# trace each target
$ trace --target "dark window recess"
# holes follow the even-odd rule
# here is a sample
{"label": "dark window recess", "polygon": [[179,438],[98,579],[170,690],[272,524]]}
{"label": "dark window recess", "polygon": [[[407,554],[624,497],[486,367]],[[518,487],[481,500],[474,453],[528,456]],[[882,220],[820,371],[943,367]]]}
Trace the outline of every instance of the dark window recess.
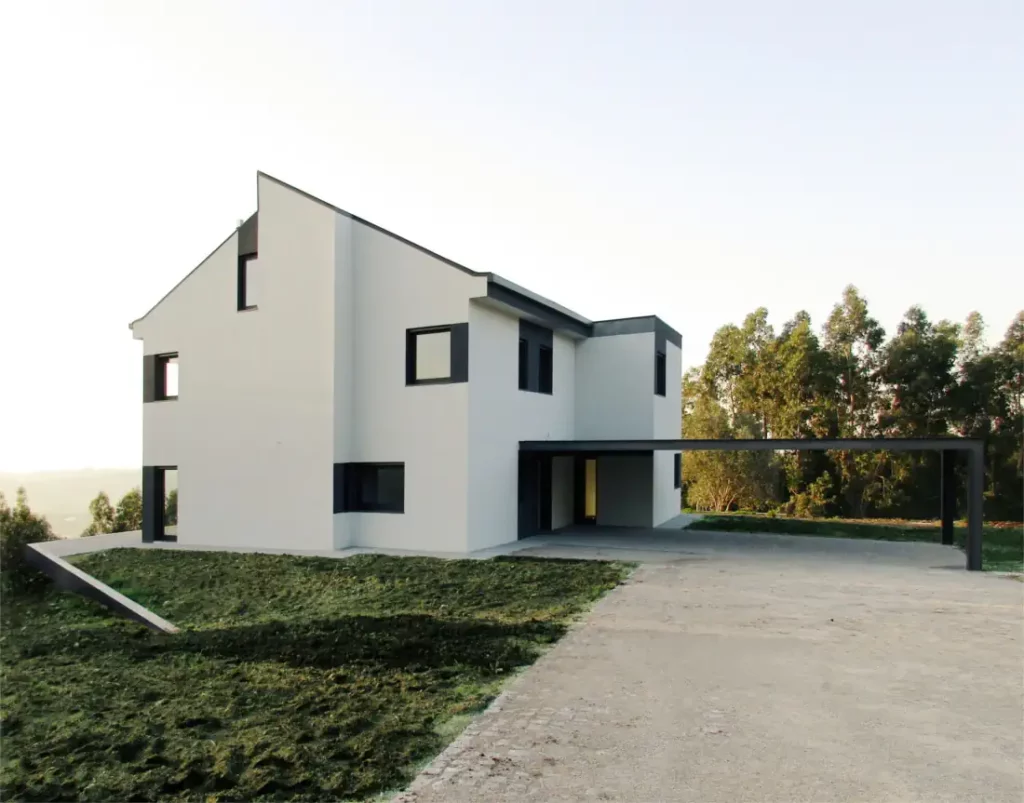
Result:
{"label": "dark window recess", "polygon": [[519,373],[518,384],[519,390],[527,390],[529,379],[529,342],[524,339],[519,339],[519,358],[518,367]]}
{"label": "dark window recess", "polygon": [[173,400],[178,398],[178,353],[173,353],[157,355],[144,355],[144,402],[150,402],[166,400]]}
{"label": "dark window recess", "polygon": [[655,394],[662,396],[666,396],[666,373],[667,369],[666,362],[666,354],[663,352],[657,352],[655,356]]}
{"label": "dark window recess", "polygon": [[334,465],[334,512],[381,512],[404,513],[404,463],[347,463]]}
{"label": "dark window recess", "polygon": [[412,329],[406,330],[406,385],[418,385],[460,383],[468,381],[468,322],[443,326]]}
{"label": "dark window recess", "polygon": [[[167,541],[177,541],[177,466],[143,466],[142,471],[142,542]],[[175,491],[173,506],[169,499],[168,491]],[[168,487],[168,473],[173,475],[172,488]]]}
{"label": "dark window recess", "polygon": [[528,391],[549,394],[553,391],[553,331],[520,318],[519,357],[519,389]]}
{"label": "dark window recess", "polygon": [[539,392],[549,394],[553,393],[553,351],[551,347],[541,345],[539,348]]}
{"label": "dark window recess", "polygon": [[674,488],[677,489],[681,488],[681,466],[682,454],[680,453],[674,455]]}
{"label": "dark window recess", "polygon": [[250,279],[250,264],[257,260],[257,253],[253,253],[239,256],[237,264],[237,310],[240,311],[257,309],[257,305],[254,303],[255,297]]}

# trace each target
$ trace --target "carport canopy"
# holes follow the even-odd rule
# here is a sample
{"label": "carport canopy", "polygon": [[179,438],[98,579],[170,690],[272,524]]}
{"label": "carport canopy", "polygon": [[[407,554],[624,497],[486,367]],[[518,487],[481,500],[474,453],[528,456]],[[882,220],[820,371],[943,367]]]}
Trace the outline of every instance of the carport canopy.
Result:
{"label": "carport canopy", "polygon": [[982,504],[984,480],[984,442],[980,439],[952,437],[929,438],[749,439],[557,440],[520,441],[520,452],[558,456],[580,456],[646,454],[658,451],[871,451],[904,452],[938,451],[942,459],[941,517],[942,544],[952,545],[956,505],[955,464],[957,452],[966,452],[968,459],[968,530],[966,548],[967,570],[982,570]]}

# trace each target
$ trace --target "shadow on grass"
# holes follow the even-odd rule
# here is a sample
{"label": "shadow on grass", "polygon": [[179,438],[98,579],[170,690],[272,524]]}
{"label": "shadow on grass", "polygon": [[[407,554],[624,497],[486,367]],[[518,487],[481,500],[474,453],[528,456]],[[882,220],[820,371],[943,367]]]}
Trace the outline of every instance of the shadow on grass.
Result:
{"label": "shadow on grass", "polygon": [[[0,775],[3,800],[81,800],[83,787],[94,800],[202,799],[215,795],[224,800],[340,800],[363,798],[405,785],[412,766],[435,754],[446,741],[435,729],[440,722],[475,709],[488,700],[496,682],[535,659],[542,645],[558,640],[566,626],[546,621],[507,623],[481,619],[448,620],[427,615],[408,614],[386,617],[360,615],[299,623],[275,621],[187,631],[173,637],[141,630],[126,639],[125,627],[80,629],[73,639],[36,641],[30,651],[17,644],[5,660],[29,659],[13,682],[35,691],[12,700],[3,722],[8,761]],[[80,717],[80,711],[109,711],[115,701],[119,711],[145,712],[131,723],[114,716]],[[185,687],[177,666],[190,666]]]}
{"label": "shadow on grass", "polygon": [[83,657],[92,654],[128,653],[136,661],[172,654],[192,653],[235,662],[280,662],[298,668],[328,669],[349,664],[364,664],[408,671],[426,670],[455,665],[472,667],[517,666],[532,660],[539,645],[553,643],[565,633],[565,625],[553,622],[533,621],[512,624],[483,619],[450,620],[428,615],[401,615],[382,617],[359,615],[301,622],[273,621],[240,626],[189,630],[172,637],[124,627],[83,628],[77,632],[73,648],[61,634],[50,638],[35,636],[30,643],[9,645],[22,659],[69,652]]}
{"label": "shadow on grass", "polygon": [[405,671],[426,670],[449,666],[464,666],[477,668],[518,666],[531,661],[535,656],[537,645],[555,642],[565,631],[565,625],[547,622],[503,623],[484,620],[447,620],[425,615],[399,615],[388,617],[354,616],[300,623],[270,622],[247,626],[191,631],[184,634],[170,649],[201,653],[225,660],[245,662],[275,661],[301,668],[327,669],[344,665],[367,664]]}

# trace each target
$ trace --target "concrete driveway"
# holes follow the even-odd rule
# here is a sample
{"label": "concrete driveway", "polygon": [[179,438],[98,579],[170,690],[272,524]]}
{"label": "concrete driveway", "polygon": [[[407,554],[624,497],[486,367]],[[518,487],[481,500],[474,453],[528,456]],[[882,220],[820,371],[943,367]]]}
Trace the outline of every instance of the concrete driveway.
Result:
{"label": "concrete driveway", "polygon": [[590,616],[511,686],[399,799],[410,801],[693,801],[697,803],[867,801],[1021,801],[1022,781],[1022,611],[1024,584],[1008,578],[963,571],[963,554],[942,546],[714,533],[640,531],[629,533],[586,532],[538,539],[520,555],[617,558],[644,561],[629,583],[602,599]]}

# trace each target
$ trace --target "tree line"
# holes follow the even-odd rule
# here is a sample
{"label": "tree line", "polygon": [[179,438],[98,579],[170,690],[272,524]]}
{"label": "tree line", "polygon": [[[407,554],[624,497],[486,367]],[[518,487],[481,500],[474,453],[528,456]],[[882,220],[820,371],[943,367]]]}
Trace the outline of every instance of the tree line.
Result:
{"label": "tree line", "polygon": [[[82,537],[111,533],[136,531],[142,529],[142,496],[140,487],[135,487],[124,494],[115,507],[105,492],[100,492],[89,504],[91,519],[89,526],[82,532]],[[164,525],[173,525],[177,523],[177,489],[172,489],[165,498]]]}
{"label": "tree line", "polygon": [[[974,311],[962,325],[946,321],[932,322],[920,306],[911,306],[889,339],[856,287],[848,286],[818,334],[806,312],[799,312],[776,332],[764,307],[749,314],[741,325],[727,324],[715,332],[705,364],[685,373],[682,392],[684,438],[793,438],[970,436],[986,440],[985,515],[988,519],[1022,521],[1024,510],[1024,311],[1017,313],[997,347],[986,347],[983,317]],[[683,459],[685,505],[701,510],[754,510],[801,516],[936,518],[939,509],[940,459],[936,453],[836,452],[760,453],[686,452]],[[960,489],[965,487],[966,466],[960,465]]]}

